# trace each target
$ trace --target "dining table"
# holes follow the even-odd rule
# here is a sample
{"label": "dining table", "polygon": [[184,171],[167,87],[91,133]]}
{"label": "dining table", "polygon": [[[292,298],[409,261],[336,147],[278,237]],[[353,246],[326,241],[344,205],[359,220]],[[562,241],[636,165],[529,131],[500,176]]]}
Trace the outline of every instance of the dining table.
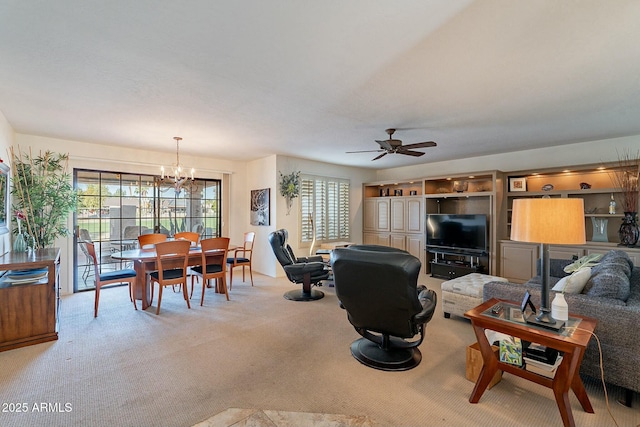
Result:
{"label": "dining table", "polygon": [[[132,262],[136,273],[136,278],[134,298],[141,300],[143,310],[152,305],[150,279],[148,273],[157,269],[156,264],[157,255],[155,249],[155,245],[151,247],[147,247],[131,249],[112,253],[111,256],[113,259]],[[202,264],[202,251],[200,246],[192,246],[189,251],[188,266],[197,266]],[[207,263],[226,263],[226,259],[223,259],[224,250],[219,249],[207,251]],[[215,290],[216,293],[224,293],[224,289],[216,283]],[[236,249],[230,246],[229,251]],[[220,262],[214,259],[220,257]]]}

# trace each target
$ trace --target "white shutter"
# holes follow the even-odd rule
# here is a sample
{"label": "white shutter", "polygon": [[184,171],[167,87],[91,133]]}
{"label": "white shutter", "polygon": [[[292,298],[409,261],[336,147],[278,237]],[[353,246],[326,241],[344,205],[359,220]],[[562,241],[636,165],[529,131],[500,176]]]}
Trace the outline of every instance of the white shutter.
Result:
{"label": "white shutter", "polygon": [[300,226],[301,224],[300,236],[301,242],[310,242],[313,240],[312,229],[312,225],[311,221],[314,210],[313,208],[314,194],[314,184],[313,180],[301,177],[300,202]]}
{"label": "white shutter", "polygon": [[312,176],[301,176],[300,209],[300,243],[309,243],[313,240],[311,219],[313,216],[317,242],[345,240],[349,238],[349,180],[333,178]]}

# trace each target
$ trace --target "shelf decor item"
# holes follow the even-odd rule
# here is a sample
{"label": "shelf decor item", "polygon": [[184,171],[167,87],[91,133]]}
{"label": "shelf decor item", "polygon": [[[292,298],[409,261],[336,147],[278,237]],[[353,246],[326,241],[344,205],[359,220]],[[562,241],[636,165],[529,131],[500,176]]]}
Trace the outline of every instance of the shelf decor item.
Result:
{"label": "shelf decor item", "polygon": [[608,242],[607,231],[608,219],[604,218],[591,217],[593,229],[593,235],[591,240],[595,242]]}
{"label": "shelf decor item", "polygon": [[469,183],[468,181],[454,181],[453,184],[453,191],[459,193],[468,191]]}
{"label": "shelf decor item", "polygon": [[510,177],[509,180],[509,191],[512,192],[523,192],[527,191],[526,181],[526,177]]}
{"label": "shelf decor item", "polygon": [[290,215],[290,211],[292,207],[293,199],[299,196],[300,188],[300,172],[298,171],[287,175],[280,174],[280,192],[283,197],[285,197],[287,205],[287,211],[286,215]]}
{"label": "shelf decor item", "polygon": [[21,225],[22,221],[26,219],[22,211],[18,210],[15,212],[15,216],[17,225],[17,234],[13,246],[13,252],[26,252],[28,248],[27,241],[22,233],[22,229]]}
{"label": "shelf decor item", "polygon": [[619,229],[618,233],[620,241],[621,246],[631,247],[635,246],[638,241],[640,237],[640,230],[637,223],[637,212],[624,212],[624,216],[622,219],[622,223]]}
{"label": "shelf decor item", "polygon": [[14,232],[27,237],[26,242],[29,247],[38,248],[52,247],[57,237],[66,236],[70,233],[66,226],[67,215],[77,207],[77,194],[72,185],[70,175],[68,171],[68,154],[55,153],[48,151],[33,156],[30,150],[24,153],[11,147],[12,168],[13,174],[11,194],[13,198],[13,209],[21,212],[24,219],[15,218],[18,225]]}

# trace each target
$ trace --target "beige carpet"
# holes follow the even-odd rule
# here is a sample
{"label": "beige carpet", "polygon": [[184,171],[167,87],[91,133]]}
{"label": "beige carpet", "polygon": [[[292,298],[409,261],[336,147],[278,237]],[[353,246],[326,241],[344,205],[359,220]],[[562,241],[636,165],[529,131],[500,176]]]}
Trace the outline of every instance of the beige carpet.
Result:
{"label": "beige carpet", "polygon": [[[424,360],[415,370],[393,373],[366,368],[351,357],[348,346],[357,336],[339,306],[332,287],[323,287],[327,297],[315,302],[286,301],[281,294],[294,288],[288,281],[255,275],[255,288],[236,280],[229,300],[208,290],[203,308],[199,306],[200,290],[195,291],[192,310],[188,310],[180,295],[165,291],[160,316],[155,316],[155,309],[134,312],[125,287],[103,291],[99,318],[92,318],[93,292],[87,292],[62,298],[60,340],[0,353],[0,394],[3,404],[16,403],[27,410],[0,412],[0,426],[194,426],[232,408],[242,408],[267,414],[288,413],[324,414],[361,418],[378,426],[561,426],[561,421],[551,390],[508,375],[474,404],[467,402],[474,384],[465,379],[465,347],[475,341],[468,321],[460,318],[443,319],[440,308],[427,329],[427,337],[421,348]],[[577,426],[614,426],[605,406],[602,388],[595,380],[585,383],[596,414],[584,413],[574,396],[570,397]],[[620,427],[640,424],[640,403],[637,395],[632,409],[612,403],[611,409]],[[439,280],[425,278],[421,281],[439,292]],[[610,389],[611,399],[622,397],[621,389]],[[324,420],[315,425],[337,425]]]}

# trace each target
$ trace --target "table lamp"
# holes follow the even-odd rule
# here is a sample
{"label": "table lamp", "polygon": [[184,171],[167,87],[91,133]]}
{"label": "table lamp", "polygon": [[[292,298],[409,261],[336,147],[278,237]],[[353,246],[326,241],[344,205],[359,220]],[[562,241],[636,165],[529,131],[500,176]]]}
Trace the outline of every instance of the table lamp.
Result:
{"label": "table lamp", "polygon": [[564,323],[554,320],[550,313],[549,294],[549,244],[556,244],[570,245],[577,244],[585,244],[584,201],[580,198],[523,198],[513,200],[511,224],[511,240],[515,241],[535,243],[540,243],[541,273],[541,301],[538,315],[528,318],[527,322],[553,329],[560,329]]}

